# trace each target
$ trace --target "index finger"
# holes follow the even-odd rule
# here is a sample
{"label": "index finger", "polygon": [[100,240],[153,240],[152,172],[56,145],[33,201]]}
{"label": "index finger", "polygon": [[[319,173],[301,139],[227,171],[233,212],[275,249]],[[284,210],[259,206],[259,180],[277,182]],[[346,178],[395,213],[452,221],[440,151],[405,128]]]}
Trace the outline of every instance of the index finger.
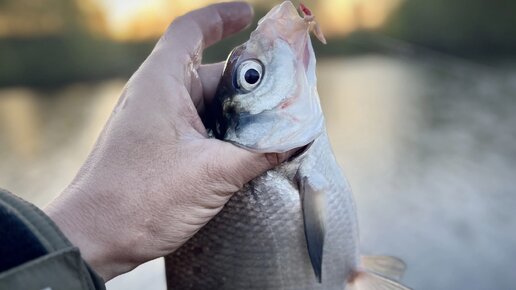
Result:
{"label": "index finger", "polygon": [[251,21],[253,16],[253,11],[250,5],[244,2],[229,2],[227,3],[220,3],[211,5],[201,9],[195,10],[176,19],[171,25],[165,34],[165,38],[169,37],[173,39],[178,37],[185,42],[189,42],[190,48],[205,48],[219,41],[225,37],[241,30],[247,26]]}
{"label": "index finger", "polygon": [[[163,67],[173,67],[184,63],[186,57],[198,65],[201,59],[203,49],[219,41],[225,37],[235,33],[243,29],[249,25],[253,16],[253,11],[250,5],[244,2],[230,2],[214,4],[188,13],[176,19],[169,27],[158,43],[152,57],[159,59],[160,64],[168,64]],[[181,60],[183,63],[177,63]]]}

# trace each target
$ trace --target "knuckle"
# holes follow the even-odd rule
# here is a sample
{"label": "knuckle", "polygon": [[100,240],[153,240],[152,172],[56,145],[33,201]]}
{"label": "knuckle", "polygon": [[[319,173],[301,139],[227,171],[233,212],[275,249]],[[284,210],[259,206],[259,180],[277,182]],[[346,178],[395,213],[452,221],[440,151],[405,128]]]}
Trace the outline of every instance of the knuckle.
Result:
{"label": "knuckle", "polygon": [[212,30],[211,32],[221,38],[224,28],[224,22],[219,10],[217,9],[215,5],[211,5],[209,10],[210,16],[213,22],[211,26]]}
{"label": "knuckle", "polygon": [[192,18],[191,13],[188,13],[175,18],[169,26],[167,30],[169,30],[169,31],[174,29],[174,27],[179,26],[184,26],[184,25],[188,26],[191,24]]}
{"label": "knuckle", "polygon": [[191,13],[187,13],[187,14],[180,16],[176,18],[170,23],[162,37],[163,40],[168,41],[169,41],[174,38],[174,34],[175,34],[177,29],[181,29],[194,27],[196,26],[192,18]]}

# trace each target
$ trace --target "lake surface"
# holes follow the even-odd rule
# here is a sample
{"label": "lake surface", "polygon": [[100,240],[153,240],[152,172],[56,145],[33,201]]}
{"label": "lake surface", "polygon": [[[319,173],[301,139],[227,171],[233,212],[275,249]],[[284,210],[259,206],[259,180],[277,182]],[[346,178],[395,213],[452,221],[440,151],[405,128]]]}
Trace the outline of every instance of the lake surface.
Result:
{"label": "lake surface", "polygon": [[[440,57],[402,57],[383,55],[368,55],[357,57],[319,60],[319,89],[330,138],[336,155],[354,190],[357,203],[361,234],[361,244],[364,254],[386,254],[398,256],[407,261],[408,269],[403,280],[407,285],[419,290],[492,289],[515,289],[516,279],[516,70],[486,67],[462,60]],[[43,207],[69,183],[86,157],[115,103],[125,80],[110,80],[97,84],[77,84],[51,91],[36,91],[25,88],[5,88],[0,90],[0,186]],[[162,262],[157,260],[108,283],[109,289],[156,289],[165,289]]]}

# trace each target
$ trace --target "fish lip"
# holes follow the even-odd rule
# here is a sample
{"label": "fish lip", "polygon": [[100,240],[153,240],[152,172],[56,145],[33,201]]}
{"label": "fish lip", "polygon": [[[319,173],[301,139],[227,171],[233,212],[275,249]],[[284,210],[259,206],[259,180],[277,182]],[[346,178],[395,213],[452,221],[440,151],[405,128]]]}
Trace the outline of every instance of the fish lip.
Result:
{"label": "fish lip", "polygon": [[[292,37],[296,37],[300,33],[304,34],[305,32],[308,34],[310,30],[310,22],[305,19],[299,12],[291,1],[284,1],[284,2],[276,6],[261,19],[259,20],[257,28],[251,33],[253,34],[258,32],[263,37],[270,36],[272,40],[279,38],[290,44],[296,42]],[[270,29],[276,30],[278,33],[269,33]],[[289,25],[285,26],[285,22],[289,22]]]}

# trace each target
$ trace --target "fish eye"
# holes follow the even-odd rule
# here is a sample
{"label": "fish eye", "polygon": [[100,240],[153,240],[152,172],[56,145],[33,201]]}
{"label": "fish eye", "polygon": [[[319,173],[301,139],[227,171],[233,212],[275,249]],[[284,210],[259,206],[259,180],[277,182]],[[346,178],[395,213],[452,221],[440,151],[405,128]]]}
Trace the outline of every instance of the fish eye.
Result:
{"label": "fish eye", "polygon": [[236,78],[237,76],[236,83],[238,88],[244,90],[242,91],[248,92],[252,91],[255,87],[259,85],[263,74],[263,66],[258,60],[252,59],[251,60],[247,60],[241,63],[238,68]]}

